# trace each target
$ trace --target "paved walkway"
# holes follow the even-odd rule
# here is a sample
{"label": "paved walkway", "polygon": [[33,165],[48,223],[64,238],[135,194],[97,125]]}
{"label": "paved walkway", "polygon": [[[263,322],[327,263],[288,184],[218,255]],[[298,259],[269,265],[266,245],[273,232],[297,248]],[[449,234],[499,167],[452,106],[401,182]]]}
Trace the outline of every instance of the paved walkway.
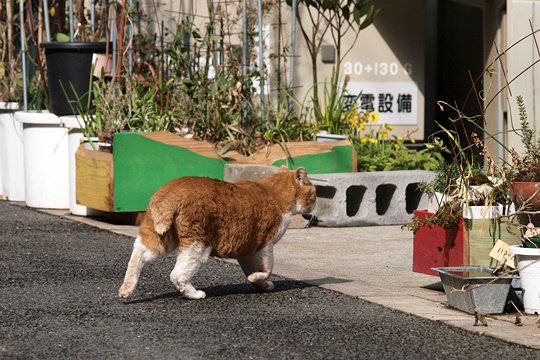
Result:
{"label": "paved walkway", "polygon": [[[370,301],[381,305],[432,320],[447,323],[475,333],[480,333],[535,348],[540,349],[539,316],[522,314],[522,326],[515,326],[516,314],[491,315],[487,318],[488,326],[474,326],[475,319],[473,315],[448,307],[445,295],[437,277],[412,272],[412,233],[402,229],[398,226],[381,226],[377,227],[334,228],[315,227],[306,229],[297,228],[289,229],[275,249],[275,262],[274,273],[289,278],[302,281]],[[134,226],[113,225],[90,218],[74,216],[64,211],[46,211],[114,232],[135,237],[138,229]]]}

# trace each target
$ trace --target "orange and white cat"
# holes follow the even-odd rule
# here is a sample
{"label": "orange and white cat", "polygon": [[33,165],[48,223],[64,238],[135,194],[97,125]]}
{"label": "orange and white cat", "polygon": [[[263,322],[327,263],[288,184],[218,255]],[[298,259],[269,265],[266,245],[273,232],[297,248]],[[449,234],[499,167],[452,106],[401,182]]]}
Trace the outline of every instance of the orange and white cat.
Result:
{"label": "orange and white cat", "polygon": [[237,259],[249,282],[260,290],[271,290],[275,286],[268,280],[273,266],[273,247],[280,239],[286,231],[293,215],[309,213],[313,210],[316,198],[315,188],[308,178],[305,168],[300,168],[294,171],[284,169],[257,182],[243,181],[235,184],[213,179],[198,177],[186,177],[173,180],[157,190],[150,200],[145,217],[139,228],[139,236],[136,238],[123,283],[119,291],[119,297],[126,298],[133,293],[138,281],[141,269],[145,263],[166,255],[173,251],[176,251],[176,263],[170,275],[171,281],[183,296],[190,299],[205,299],[205,292],[195,289],[190,281],[193,276],[209,256]]}

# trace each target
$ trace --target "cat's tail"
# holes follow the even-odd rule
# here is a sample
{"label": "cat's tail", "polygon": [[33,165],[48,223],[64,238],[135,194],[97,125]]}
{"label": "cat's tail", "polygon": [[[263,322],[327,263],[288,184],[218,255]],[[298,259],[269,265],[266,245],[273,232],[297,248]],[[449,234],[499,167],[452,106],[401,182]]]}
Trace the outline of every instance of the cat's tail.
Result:
{"label": "cat's tail", "polygon": [[172,226],[176,213],[175,209],[170,207],[160,207],[159,204],[150,204],[147,211],[147,216],[150,216],[154,224],[154,230],[157,234],[162,235],[166,233]]}

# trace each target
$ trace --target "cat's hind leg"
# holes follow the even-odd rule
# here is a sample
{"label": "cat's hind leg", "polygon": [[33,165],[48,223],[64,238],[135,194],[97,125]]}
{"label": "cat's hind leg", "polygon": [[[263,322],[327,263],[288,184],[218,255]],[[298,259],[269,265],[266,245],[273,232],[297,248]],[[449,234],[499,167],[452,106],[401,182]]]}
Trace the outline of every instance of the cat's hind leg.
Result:
{"label": "cat's hind leg", "polygon": [[145,263],[153,260],[158,257],[150,250],[145,247],[141,242],[141,238],[139,235],[134,242],[133,249],[128,265],[123,283],[119,290],[119,296],[122,298],[127,298],[132,294],[136,287],[140,274],[142,268]]}
{"label": "cat's hind leg", "polygon": [[262,248],[251,255],[238,259],[238,261],[241,266],[243,271],[247,277],[248,282],[262,291],[267,291],[274,289],[274,284],[268,280],[271,274],[273,265],[273,245],[268,245]]}
{"label": "cat's hind leg", "polygon": [[193,276],[207,260],[211,252],[212,248],[202,243],[195,242],[188,245],[181,246],[178,251],[176,262],[175,266],[170,275],[171,280],[179,292],[185,297],[189,299],[202,299],[206,297],[206,293],[204,291],[198,290],[192,285],[190,281]]}

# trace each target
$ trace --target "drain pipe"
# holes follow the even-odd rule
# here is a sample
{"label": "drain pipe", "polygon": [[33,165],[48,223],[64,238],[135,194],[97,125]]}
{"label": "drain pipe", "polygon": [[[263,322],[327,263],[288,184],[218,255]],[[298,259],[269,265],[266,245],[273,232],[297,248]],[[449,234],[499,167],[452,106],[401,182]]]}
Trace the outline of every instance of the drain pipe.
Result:
{"label": "drain pipe", "polygon": [[[132,26],[130,21],[126,26],[126,31],[128,39],[129,47],[127,51],[128,59],[127,58],[128,66],[128,76],[132,76],[131,75],[133,71],[133,52],[132,45],[133,31]],[[133,0],[128,0],[128,3],[130,7],[131,7]],[[162,51],[163,53],[163,49],[162,47]],[[162,35],[163,37],[163,32]]]}
{"label": "drain pipe", "polygon": [[[291,92],[291,94],[294,93],[295,73],[295,69],[296,35],[296,27],[297,5],[297,0],[292,0],[292,15],[291,13],[292,18],[291,23],[292,21],[291,39],[290,60],[290,64],[289,68],[290,74],[289,88]],[[290,109],[292,105],[292,101],[289,96],[287,99],[288,108]]]}
{"label": "drain pipe", "polygon": [[70,0],[69,3],[69,18],[70,36],[70,41],[73,42],[74,40],[74,28],[73,21],[74,23],[73,4],[73,0]]}
{"label": "drain pipe", "polygon": [[46,37],[46,41],[49,42],[51,41],[50,29],[49,18],[49,13],[48,2],[47,0],[43,0],[43,8],[45,32]]}
{"label": "drain pipe", "polygon": [[297,0],[292,0],[292,25],[291,38],[290,61],[290,82],[289,86],[292,90],[294,88],[295,76],[295,62],[296,40],[296,27],[297,5]]}
{"label": "drain pipe", "polygon": [[262,10],[263,12],[262,5],[262,0],[258,0],[258,21],[259,43],[259,61],[260,83],[260,97],[261,109],[264,105],[264,71],[263,50],[263,34],[262,29],[263,17]]}
{"label": "drain pipe", "polygon": [[243,52],[242,56],[243,72],[245,75],[247,72],[249,67],[248,60],[248,29],[247,6],[247,0],[243,0],[242,3],[242,10],[243,32]]}
{"label": "drain pipe", "polygon": [[26,39],[24,28],[24,8],[23,1],[19,1],[20,21],[20,38],[21,42],[22,64],[23,90],[23,97],[24,111],[27,112],[28,110],[27,85],[27,79],[26,58],[26,54],[25,37]]}
{"label": "drain pipe", "polygon": [[92,42],[94,40],[95,28],[95,0],[91,0],[91,32],[92,38],[91,37]]}

